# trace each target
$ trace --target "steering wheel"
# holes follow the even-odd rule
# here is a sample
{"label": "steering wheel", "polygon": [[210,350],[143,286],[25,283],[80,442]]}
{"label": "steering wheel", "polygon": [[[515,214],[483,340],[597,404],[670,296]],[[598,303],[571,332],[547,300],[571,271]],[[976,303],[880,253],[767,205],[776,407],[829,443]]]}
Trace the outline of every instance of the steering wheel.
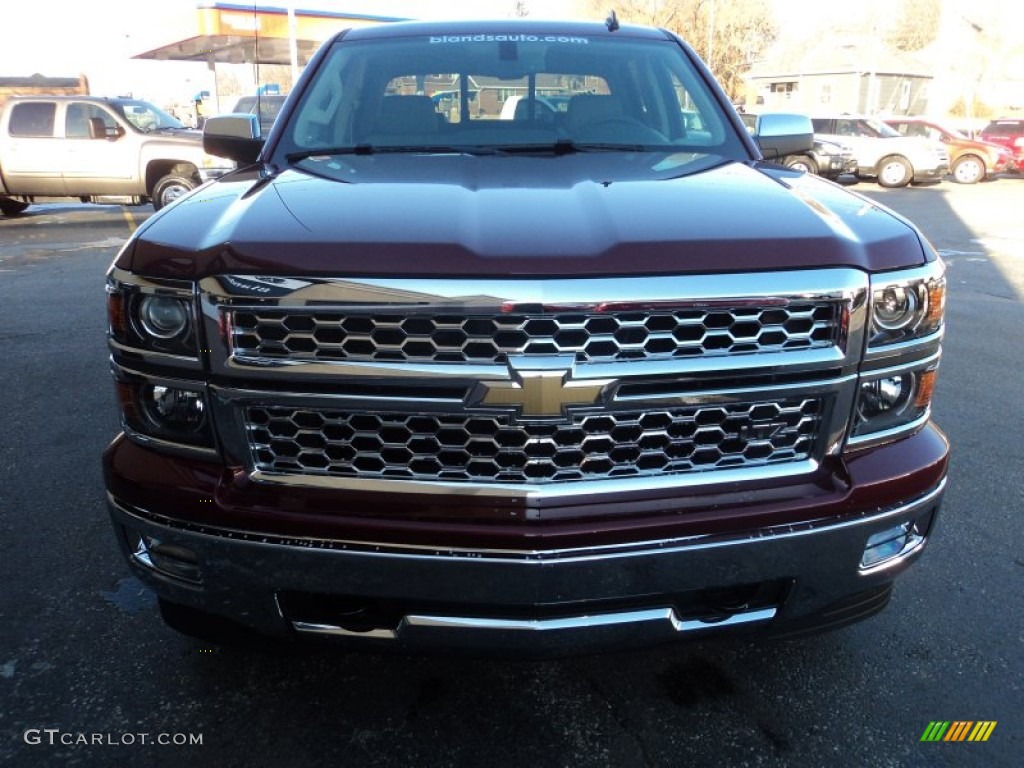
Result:
{"label": "steering wheel", "polygon": [[664,143],[668,140],[663,134],[634,118],[623,116],[609,116],[586,123],[583,127],[577,139],[584,141],[594,138],[599,141],[609,141],[629,143]]}

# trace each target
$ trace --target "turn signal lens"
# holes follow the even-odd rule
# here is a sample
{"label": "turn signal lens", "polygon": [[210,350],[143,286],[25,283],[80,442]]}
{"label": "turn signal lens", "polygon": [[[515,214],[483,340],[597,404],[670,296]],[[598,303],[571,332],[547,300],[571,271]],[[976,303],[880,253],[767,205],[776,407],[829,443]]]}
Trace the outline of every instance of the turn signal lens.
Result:
{"label": "turn signal lens", "polygon": [[129,330],[126,303],[124,294],[117,290],[108,287],[107,303],[109,328],[112,336],[119,341],[124,341],[128,336]]}
{"label": "turn signal lens", "polygon": [[946,295],[946,283],[944,278],[931,281],[927,284],[927,306],[923,324],[928,330],[933,330],[938,328],[941,324],[943,320]]}
{"label": "turn signal lens", "polygon": [[934,389],[937,372],[936,370],[931,370],[920,374],[918,378],[917,391],[914,401],[914,406],[920,409],[927,408],[930,404]]}

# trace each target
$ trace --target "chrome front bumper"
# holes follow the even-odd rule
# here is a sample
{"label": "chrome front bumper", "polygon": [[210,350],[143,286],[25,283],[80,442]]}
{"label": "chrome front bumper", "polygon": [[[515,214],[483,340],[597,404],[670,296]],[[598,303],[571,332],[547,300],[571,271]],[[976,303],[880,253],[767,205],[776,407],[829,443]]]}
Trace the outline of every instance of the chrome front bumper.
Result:
{"label": "chrome front bumper", "polygon": [[[329,636],[372,647],[455,649],[547,655],[613,649],[749,627],[780,635],[842,625],[884,608],[893,576],[921,554],[944,492],[944,480],[928,494],[898,507],[841,521],[818,521],[737,535],[652,541],[618,547],[520,552],[414,548],[278,537],[180,526],[108,499],[124,553],[138,574],[165,600],[219,615],[271,636]],[[906,522],[916,533],[884,561],[867,569],[861,565],[868,538]],[[775,596],[772,600],[692,610],[678,596],[720,594],[732,589]],[[348,609],[304,611],[319,599]]]}

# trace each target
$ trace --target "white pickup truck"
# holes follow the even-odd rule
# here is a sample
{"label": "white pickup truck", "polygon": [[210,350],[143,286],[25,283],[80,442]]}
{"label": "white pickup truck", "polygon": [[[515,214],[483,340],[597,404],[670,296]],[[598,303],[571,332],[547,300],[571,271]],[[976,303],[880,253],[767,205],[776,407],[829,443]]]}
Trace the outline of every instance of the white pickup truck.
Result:
{"label": "white pickup truck", "polygon": [[234,168],[234,164],[204,153],[199,132],[187,129],[180,121],[148,102],[129,98],[106,98],[87,96],[30,96],[9,98],[0,117],[0,213],[18,214],[39,198],[72,197],[88,202],[140,205],[150,201],[157,210],[206,181],[221,176]]}

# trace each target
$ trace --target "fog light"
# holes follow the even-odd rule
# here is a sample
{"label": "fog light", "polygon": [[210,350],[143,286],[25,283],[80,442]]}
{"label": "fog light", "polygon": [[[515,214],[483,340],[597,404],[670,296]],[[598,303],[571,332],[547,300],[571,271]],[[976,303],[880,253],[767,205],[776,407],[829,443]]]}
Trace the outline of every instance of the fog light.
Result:
{"label": "fog light", "polygon": [[914,378],[912,374],[904,374],[897,376],[875,380],[862,383],[859,402],[859,413],[864,422],[884,414],[898,415],[910,401],[913,390]]}
{"label": "fog light", "polygon": [[867,541],[860,564],[861,569],[868,569],[903,556],[914,550],[924,541],[924,537],[918,529],[916,521],[908,521],[870,536]]}
{"label": "fog light", "polygon": [[147,404],[152,415],[159,421],[166,422],[168,426],[180,427],[196,426],[201,424],[204,416],[204,405],[201,395],[196,392],[168,387],[160,385],[155,385],[150,388]]}
{"label": "fog light", "polygon": [[141,303],[139,307],[139,319],[144,330],[150,335],[160,339],[170,339],[183,334],[188,327],[188,312],[184,303],[177,298],[166,296],[147,296]]}
{"label": "fog light", "polygon": [[172,577],[198,584],[202,582],[201,574],[196,553],[187,547],[166,543],[146,534],[135,534],[135,543],[132,554],[133,559],[147,568]]}

